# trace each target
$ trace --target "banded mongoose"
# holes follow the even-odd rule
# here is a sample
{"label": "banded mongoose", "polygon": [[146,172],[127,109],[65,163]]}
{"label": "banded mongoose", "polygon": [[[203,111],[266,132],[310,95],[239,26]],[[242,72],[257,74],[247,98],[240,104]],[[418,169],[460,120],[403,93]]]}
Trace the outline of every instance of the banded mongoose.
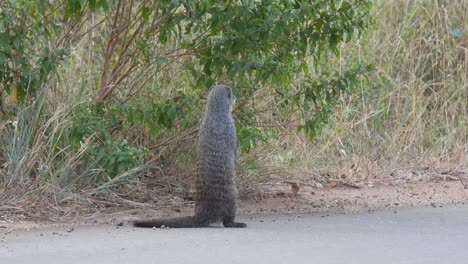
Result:
{"label": "banded mongoose", "polygon": [[235,222],[235,218],[237,209],[237,191],[234,180],[235,172],[236,146],[236,133],[234,123],[231,112],[235,98],[230,87],[221,85],[212,88],[208,96],[205,111],[199,133],[198,146],[198,159],[196,173],[195,196],[196,203],[194,215],[185,217],[136,221],[133,223],[135,227],[166,227],[175,228],[206,227],[213,223],[223,222],[224,227],[233,227],[242,228],[246,227],[246,223]]}

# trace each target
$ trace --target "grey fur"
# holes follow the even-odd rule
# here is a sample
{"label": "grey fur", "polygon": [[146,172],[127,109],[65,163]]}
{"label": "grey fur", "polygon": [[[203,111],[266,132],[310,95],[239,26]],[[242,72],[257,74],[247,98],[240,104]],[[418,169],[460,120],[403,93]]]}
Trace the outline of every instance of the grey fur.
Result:
{"label": "grey fur", "polygon": [[235,98],[230,87],[221,85],[212,88],[209,94],[201,127],[199,132],[198,151],[198,162],[196,172],[196,203],[194,216],[166,219],[158,219],[143,221],[136,221],[132,224],[137,227],[159,227],[164,226],[173,228],[188,227],[206,227],[213,223],[217,223],[222,222],[225,227],[247,227],[244,223],[234,222],[237,209],[237,191],[234,180],[235,172],[236,146],[236,133],[234,123],[231,112],[231,108]]}

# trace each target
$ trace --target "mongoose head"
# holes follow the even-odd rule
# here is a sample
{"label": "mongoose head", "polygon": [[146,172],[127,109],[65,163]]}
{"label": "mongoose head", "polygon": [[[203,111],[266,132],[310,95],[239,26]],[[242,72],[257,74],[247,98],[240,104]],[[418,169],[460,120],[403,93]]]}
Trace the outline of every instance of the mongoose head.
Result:
{"label": "mongoose head", "polygon": [[222,112],[231,111],[236,99],[232,91],[232,88],[228,86],[223,85],[213,86],[208,96],[207,104],[207,108],[211,111]]}

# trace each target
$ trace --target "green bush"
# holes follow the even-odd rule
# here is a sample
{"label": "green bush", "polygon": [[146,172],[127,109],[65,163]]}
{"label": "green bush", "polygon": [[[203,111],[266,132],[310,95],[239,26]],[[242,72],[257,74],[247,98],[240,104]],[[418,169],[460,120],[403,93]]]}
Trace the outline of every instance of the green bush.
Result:
{"label": "green bush", "polygon": [[[135,167],[140,167],[148,156],[158,157],[165,150],[163,159],[170,160],[178,154],[167,150],[184,151],[175,147],[165,148],[167,144],[189,140],[176,134],[194,135],[199,123],[208,89],[212,84],[223,83],[233,86],[238,101],[234,112],[241,151],[250,152],[262,142],[267,142],[277,136],[275,127],[293,123],[297,129],[305,129],[310,138],[317,135],[321,125],[325,124],[340,98],[349,93],[370,69],[366,62],[346,63],[338,70],[328,66],[328,60],[339,55],[339,46],[362,35],[369,25],[370,1],[363,0],[277,1],[218,1],[91,0],[32,1],[2,1],[0,12],[0,84],[2,99],[13,98],[14,105],[2,104],[2,123],[18,119],[17,111],[40,103],[40,111],[33,113],[35,122],[25,122],[21,129],[28,137],[18,137],[23,153],[43,153],[40,157],[33,155],[27,165],[28,178],[40,178],[46,182],[70,182],[97,185],[112,180]],[[9,132],[18,134],[9,127]]]}
{"label": "green bush", "polygon": [[39,89],[48,83],[50,75],[55,71],[60,63],[69,54],[69,50],[64,47],[55,47],[53,42],[57,36],[55,34],[60,25],[49,13],[55,8],[47,1],[30,1],[20,0],[18,1],[3,1],[0,5],[0,95],[5,91],[16,101],[23,101],[26,95],[30,94],[34,96]]}

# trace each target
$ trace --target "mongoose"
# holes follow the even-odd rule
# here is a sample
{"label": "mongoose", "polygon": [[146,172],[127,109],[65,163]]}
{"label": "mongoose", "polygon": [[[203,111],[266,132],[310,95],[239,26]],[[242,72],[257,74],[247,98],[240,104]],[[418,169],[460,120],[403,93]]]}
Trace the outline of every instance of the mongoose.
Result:
{"label": "mongoose", "polygon": [[185,217],[165,219],[160,219],[137,221],[133,223],[135,227],[159,227],[163,226],[173,228],[206,227],[213,223],[223,222],[224,227],[233,227],[244,228],[247,224],[234,221],[237,209],[237,191],[234,180],[235,172],[236,146],[236,132],[232,116],[231,111],[235,98],[230,87],[222,85],[218,85],[213,87],[209,93],[203,118],[199,133],[198,148],[198,160],[196,172],[195,198],[196,202],[194,215]]}

